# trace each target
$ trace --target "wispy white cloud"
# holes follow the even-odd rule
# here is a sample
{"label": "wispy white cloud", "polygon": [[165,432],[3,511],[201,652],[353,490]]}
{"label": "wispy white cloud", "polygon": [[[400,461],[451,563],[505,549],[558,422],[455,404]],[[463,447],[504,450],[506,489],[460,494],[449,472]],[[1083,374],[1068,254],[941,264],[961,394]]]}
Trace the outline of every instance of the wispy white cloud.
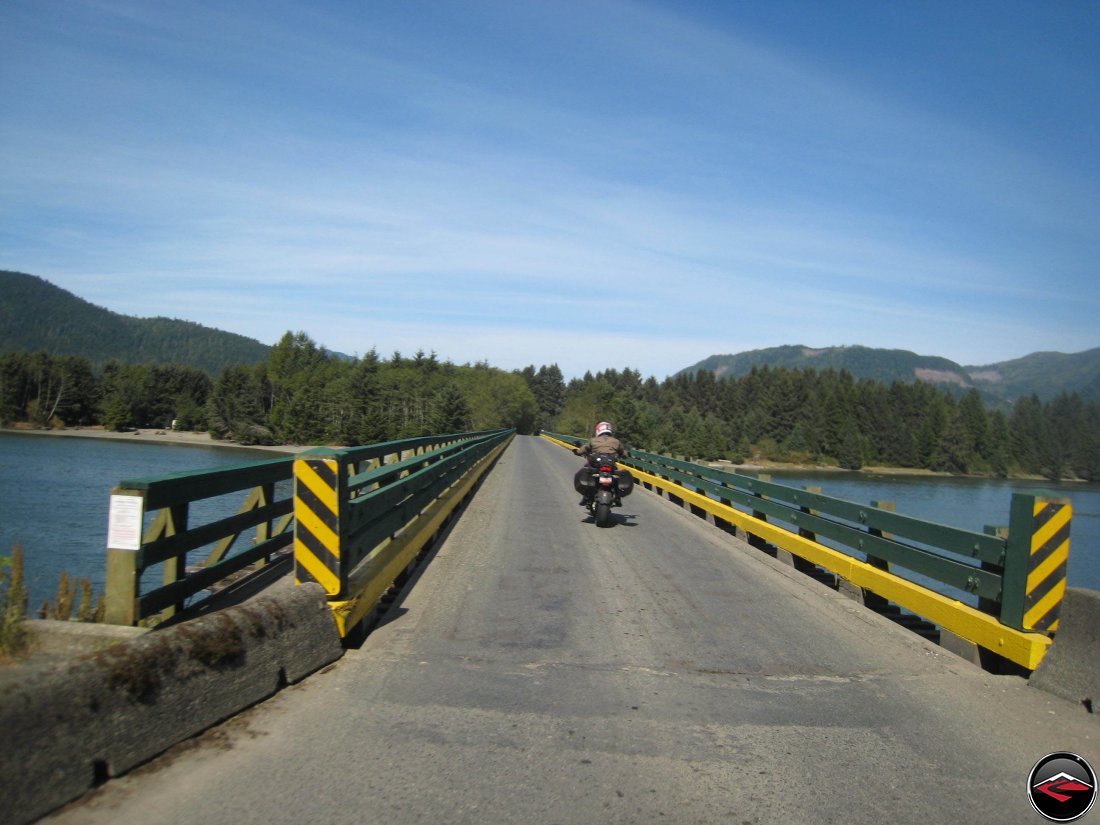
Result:
{"label": "wispy white cloud", "polygon": [[[409,9],[198,5],[192,10],[101,0],[48,20],[30,3],[16,3],[8,46],[23,33],[0,91],[13,102],[0,132],[4,185],[0,194],[0,265],[40,274],[92,301],[129,314],[185,317],[273,342],[287,329],[304,329],[325,345],[342,351],[434,349],[453,360],[568,362],[581,372],[618,363],[662,375],[712,353],[787,343],[897,346],[974,362],[1016,357],[1030,350],[1094,346],[1097,293],[1089,267],[1099,251],[1097,177],[1065,157],[1030,153],[971,119],[965,107],[924,110],[773,38],[766,45],[746,27],[701,22],[674,5],[617,2],[568,6],[472,4],[462,11],[426,5],[417,19]],[[604,332],[586,330],[586,307],[608,300],[618,311]]]}

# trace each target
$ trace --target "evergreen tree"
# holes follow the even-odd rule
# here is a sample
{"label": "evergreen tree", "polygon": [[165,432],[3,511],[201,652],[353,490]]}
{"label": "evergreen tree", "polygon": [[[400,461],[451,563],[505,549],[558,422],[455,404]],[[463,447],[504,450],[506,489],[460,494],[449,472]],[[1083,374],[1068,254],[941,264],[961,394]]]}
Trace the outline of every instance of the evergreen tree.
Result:
{"label": "evergreen tree", "polygon": [[690,451],[686,430],[686,415],[681,407],[675,406],[669,412],[665,414],[656,434],[656,441],[653,451],[660,453],[674,455],[682,455]]}
{"label": "evergreen tree", "polygon": [[861,469],[864,463],[864,446],[863,439],[854,418],[848,418],[843,425],[841,436],[841,442],[837,458],[838,466],[843,469],[854,470]]}
{"label": "evergreen tree", "polygon": [[28,357],[26,353],[8,353],[0,356],[0,424],[7,425],[24,419],[28,396],[28,376],[27,361]]}
{"label": "evergreen tree", "polygon": [[643,443],[641,436],[641,424],[638,405],[632,396],[624,393],[616,393],[608,404],[605,418],[612,424],[615,436],[625,443],[630,444],[639,444]]}
{"label": "evergreen tree", "polygon": [[995,411],[990,415],[988,434],[989,441],[986,458],[991,472],[995,477],[1003,478],[1008,475],[1010,462],[1009,433],[1007,418],[1001,411]]}
{"label": "evergreen tree", "polygon": [[1009,428],[1012,453],[1021,470],[1026,473],[1041,473],[1044,460],[1044,434],[1042,406],[1037,396],[1033,394],[1017,400],[1009,419]]}
{"label": "evergreen tree", "polygon": [[142,407],[142,372],[140,368],[112,362],[105,366],[100,377],[100,419],[109,429],[120,431],[139,424],[139,417]]}
{"label": "evergreen tree", "polygon": [[680,444],[687,460],[698,459],[705,459],[711,451],[703,418],[696,409],[692,408],[684,414],[684,430]]}
{"label": "evergreen tree", "polygon": [[958,474],[964,474],[968,472],[976,458],[971,441],[971,437],[961,411],[956,411],[945,428],[933,454],[931,462],[931,469]]}
{"label": "evergreen tree", "polygon": [[961,397],[958,408],[958,414],[966,445],[973,455],[973,463],[988,467],[988,457],[990,449],[989,421],[987,412],[979,394],[974,388]]}
{"label": "evergreen tree", "polygon": [[949,405],[949,399],[941,394],[937,394],[929,398],[916,438],[919,466],[927,468],[932,467],[952,410]]}
{"label": "evergreen tree", "polygon": [[133,422],[133,413],[130,406],[122,395],[116,393],[105,399],[102,417],[102,423],[110,431],[120,432],[128,430]]}
{"label": "evergreen tree", "polygon": [[723,423],[716,415],[710,414],[703,419],[703,441],[702,456],[708,460],[727,459],[730,454],[729,442]]}
{"label": "evergreen tree", "polygon": [[1073,471],[1078,477],[1091,482],[1100,481],[1100,405],[1091,404],[1084,410],[1078,434],[1078,445],[1074,459]]}
{"label": "evergreen tree", "polygon": [[207,404],[207,419],[211,435],[218,439],[231,438],[242,444],[273,444],[273,434],[266,425],[263,409],[262,389],[256,371],[242,366],[226,368],[215,382]]}
{"label": "evergreen tree", "polygon": [[99,384],[93,372],[91,364],[86,358],[75,356],[60,356],[56,358],[58,367],[65,376],[66,390],[55,414],[60,417],[65,425],[87,425],[96,422],[99,391]]}
{"label": "evergreen tree", "polygon": [[453,383],[447,383],[436,395],[433,401],[433,409],[432,420],[430,428],[433,434],[457,433],[471,431],[471,412],[464,396],[457,386]]}
{"label": "evergreen tree", "polygon": [[537,406],[537,428],[542,429],[552,428],[565,403],[566,391],[562,373],[557,364],[543,365],[536,372],[533,365],[525,368],[521,373],[532,392]]}
{"label": "evergreen tree", "polygon": [[801,421],[798,421],[787,438],[781,446],[788,459],[794,461],[811,460],[816,456],[808,426]]}

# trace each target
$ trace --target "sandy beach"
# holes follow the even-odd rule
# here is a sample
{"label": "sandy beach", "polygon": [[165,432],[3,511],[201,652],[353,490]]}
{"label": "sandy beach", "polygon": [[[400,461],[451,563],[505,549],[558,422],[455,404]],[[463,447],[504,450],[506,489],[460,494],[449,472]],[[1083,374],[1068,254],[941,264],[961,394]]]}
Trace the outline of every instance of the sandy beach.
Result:
{"label": "sandy beach", "polygon": [[123,432],[110,431],[100,427],[75,427],[58,429],[1,428],[5,433],[62,437],[93,438],[119,440],[134,442],[154,442],[158,443],[241,449],[251,449],[268,452],[296,453],[310,449],[311,445],[242,445],[234,441],[213,439],[208,433],[155,429],[142,429]]}

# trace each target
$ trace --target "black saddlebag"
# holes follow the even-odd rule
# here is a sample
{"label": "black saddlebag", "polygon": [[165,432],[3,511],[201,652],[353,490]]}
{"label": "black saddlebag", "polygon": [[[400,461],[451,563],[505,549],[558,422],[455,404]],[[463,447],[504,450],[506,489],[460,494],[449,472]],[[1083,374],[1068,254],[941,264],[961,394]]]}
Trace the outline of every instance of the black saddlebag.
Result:
{"label": "black saddlebag", "polygon": [[618,482],[617,486],[620,497],[624,497],[628,495],[632,492],[634,485],[634,479],[630,472],[624,467],[621,466],[617,468]]}
{"label": "black saddlebag", "polygon": [[591,469],[586,465],[576,472],[574,479],[574,486],[576,491],[583,496],[590,496],[593,492],[595,487],[594,478]]}

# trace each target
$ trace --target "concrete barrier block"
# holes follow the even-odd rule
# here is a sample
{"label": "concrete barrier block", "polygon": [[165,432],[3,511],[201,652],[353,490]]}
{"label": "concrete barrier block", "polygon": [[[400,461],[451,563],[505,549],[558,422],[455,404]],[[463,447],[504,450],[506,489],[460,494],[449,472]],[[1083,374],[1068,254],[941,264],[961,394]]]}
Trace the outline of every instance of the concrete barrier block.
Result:
{"label": "concrete barrier block", "polygon": [[1073,587],[1067,588],[1062,604],[1058,630],[1051,647],[1029,679],[1029,684],[1075,702],[1081,703],[1092,712],[1100,702],[1100,592]]}
{"label": "concrete barrier block", "polygon": [[98,623],[80,622],[45,619],[26,620],[24,624],[30,636],[32,649],[39,654],[53,656],[71,656],[103,649],[125,641],[129,641],[148,633],[149,629]]}
{"label": "concrete barrier block", "polygon": [[85,792],[91,785],[126,771],[207,728],[268,697],[281,688],[338,659],[343,649],[332,617],[319,585],[303,585],[260,596],[242,604],[51,666],[32,670],[0,688],[0,727],[6,743],[0,750],[0,807],[7,823],[27,823]]}

